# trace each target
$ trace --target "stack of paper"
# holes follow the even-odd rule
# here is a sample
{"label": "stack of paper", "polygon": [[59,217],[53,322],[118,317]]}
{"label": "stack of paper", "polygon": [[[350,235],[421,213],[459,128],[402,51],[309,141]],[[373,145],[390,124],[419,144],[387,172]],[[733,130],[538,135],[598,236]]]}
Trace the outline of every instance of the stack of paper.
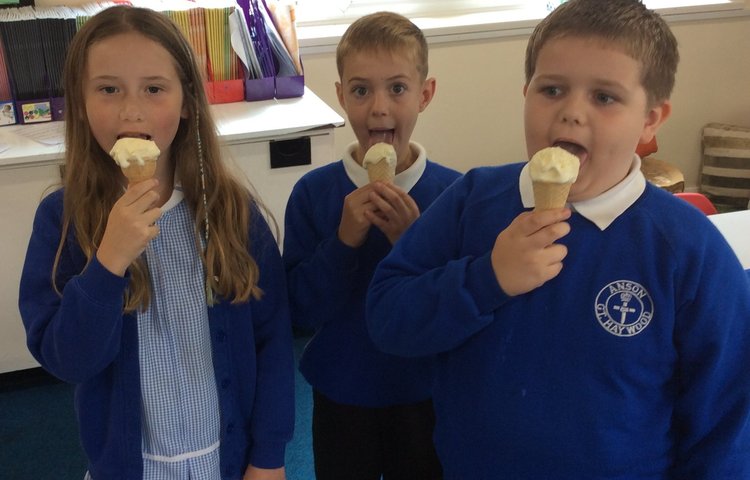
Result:
{"label": "stack of paper", "polygon": [[242,27],[249,37],[249,46],[241,51],[234,47],[242,57],[244,51],[248,53],[243,59],[250,74],[250,78],[260,78],[272,76],[281,76],[302,75],[302,67],[299,54],[293,6],[287,2],[282,2],[278,0],[269,0],[270,9],[265,0],[238,0],[237,4],[242,10],[244,23]]}
{"label": "stack of paper", "polygon": [[[287,0],[205,0],[129,0],[130,4],[159,11],[169,16],[178,26],[194,50],[198,65],[204,78],[210,82],[253,79],[267,79],[275,77],[303,75],[297,40],[293,5]],[[0,108],[5,108],[4,102],[58,98],[63,95],[62,72],[67,49],[74,34],[92,16],[104,9],[123,2],[106,1],[88,3],[73,7],[25,7],[0,9]]]}
{"label": "stack of paper", "polygon": [[231,47],[231,35],[229,23],[229,17],[235,9],[232,8],[204,9],[206,32],[207,55],[209,70],[209,80],[216,81],[221,81],[235,79],[240,79],[243,77],[237,57]]}
{"label": "stack of paper", "polygon": [[180,10],[168,10],[164,11],[178,26],[192,47],[199,67],[205,78],[209,78],[209,74],[207,58],[207,45],[204,12],[201,8],[192,8]]}
{"label": "stack of paper", "polygon": [[239,59],[232,49],[231,38],[230,17],[235,10],[235,6],[228,6],[227,2],[199,2],[199,3],[171,0],[159,2],[147,1],[143,6],[159,11],[169,16],[178,26],[193,48],[199,66],[207,81],[220,81],[242,79],[243,75]]}
{"label": "stack of paper", "polygon": [[49,97],[63,97],[62,74],[67,48],[77,30],[74,12],[66,7],[36,7],[34,11],[40,32],[49,83]]}
{"label": "stack of paper", "polygon": [[275,28],[282,40],[284,48],[281,55],[289,58],[294,66],[295,73],[302,76],[303,72],[299,51],[299,47],[296,30],[296,17],[294,5],[287,1],[269,0],[268,5]]}
{"label": "stack of paper", "polygon": [[46,83],[46,67],[40,29],[35,19],[32,7],[23,7],[16,9],[6,9],[0,10],[0,27],[3,43],[6,49],[5,53],[10,76],[13,80],[11,84],[14,98],[18,100],[27,100],[41,98],[48,96],[48,91]]}

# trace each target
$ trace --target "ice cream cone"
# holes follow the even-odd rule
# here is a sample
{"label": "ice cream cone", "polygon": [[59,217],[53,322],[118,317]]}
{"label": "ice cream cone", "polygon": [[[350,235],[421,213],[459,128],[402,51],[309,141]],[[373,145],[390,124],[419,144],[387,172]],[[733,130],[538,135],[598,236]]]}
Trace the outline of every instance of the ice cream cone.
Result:
{"label": "ice cream cone", "polygon": [[123,173],[131,184],[141,182],[154,176],[160,151],[157,146],[153,141],[142,138],[134,137],[123,137],[117,140],[110,152],[110,155],[121,168]]}
{"label": "ice cream cone", "polygon": [[559,147],[549,147],[540,150],[535,153],[529,162],[529,175],[532,181],[535,205],[535,210],[541,210],[561,208],[565,206],[572,184],[576,181],[580,163],[578,157]]}
{"label": "ice cream cone", "polygon": [[130,184],[138,183],[153,177],[155,173],[157,162],[157,158],[145,158],[142,165],[135,161],[131,162],[128,167],[122,167],[123,174],[127,177]]}
{"label": "ice cream cone", "polygon": [[376,163],[372,163],[367,166],[367,171],[370,182],[378,181],[389,182],[393,181],[395,174],[395,165],[389,163],[387,159],[384,158]]}
{"label": "ice cream cone", "polygon": [[370,183],[371,182],[377,181],[390,182],[395,178],[395,173],[397,162],[397,157],[393,145],[382,142],[372,145],[367,151],[363,159],[362,166],[367,170]]}
{"label": "ice cream cone", "polygon": [[565,206],[572,183],[559,183],[537,182],[532,182],[533,187],[535,206],[535,210],[543,210],[561,208]]}

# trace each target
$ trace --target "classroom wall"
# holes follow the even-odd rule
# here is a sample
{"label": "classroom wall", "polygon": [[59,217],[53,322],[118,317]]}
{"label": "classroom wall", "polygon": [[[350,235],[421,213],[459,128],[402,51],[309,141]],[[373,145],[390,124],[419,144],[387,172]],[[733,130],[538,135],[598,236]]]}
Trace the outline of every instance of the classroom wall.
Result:
{"label": "classroom wall", "polygon": [[[480,165],[508,163],[526,159],[523,129],[523,65],[527,36],[432,45],[430,51],[430,75],[437,78],[437,93],[432,103],[420,117],[413,139],[425,145],[431,158],[461,171]],[[700,145],[701,127],[708,122],[722,122],[750,126],[750,16],[740,18],[681,23],[671,25],[679,43],[681,58],[673,98],[673,115],[657,136],[659,151],[654,156],[674,163],[684,172],[687,189],[695,189],[698,182],[701,156]],[[307,85],[319,96],[345,116],[336,99],[334,82],[338,79],[334,53],[304,55]],[[354,138],[349,127],[338,128],[335,135],[336,151],[341,152]]]}
{"label": "classroom wall", "polygon": [[[418,123],[412,138],[425,146],[431,158],[461,171],[480,165],[508,163],[526,159],[523,131],[523,65],[527,36],[433,44],[430,51],[430,75],[437,78],[437,95]],[[683,171],[687,190],[697,189],[701,161],[700,138],[702,126],[712,121],[750,126],[750,94],[747,89],[750,74],[750,16],[735,18],[674,23],[672,27],[679,43],[681,58],[673,97],[673,115],[657,136],[659,150],[654,156],[673,163]],[[303,54],[307,86],[345,117],[336,99],[334,83],[337,79],[334,52],[322,54]],[[335,151],[342,152],[347,144],[355,140],[351,130],[345,127],[337,129]],[[90,0],[36,0],[37,4],[68,4],[84,3]]]}
{"label": "classroom wall", "polygon": [[[437,77],[437,94],[431,105],[421,116],[413,137],[425,145],[432,159],[462,171],[481,165],[508,163],[525,159],[522,113],[523,59],[527,37],[514,37],[432,45],[430,57],[430,75]],[[685,173],[687,189],[696,188],[700,166],[700,127],[709,122],[723,122],[750,126],[750,29],[750,17],[674,24],[673,29],[678,39],[682,58],[673,97],[673,115],[658,135],[659,151],[655,156],[673,162]],[[304,55],[307,86],[343,116],[336,99],[334,83],[337,79],[334,53]],[[32,216],[44,185],[37,179],[18,179],[6,172],[0,179],[0,190],[12,196],[18,185],[28,187],[32,181],[40,184],[17,194],[35,196],[19,203],[26,209],[20,213],[16,204],[6,206],[13,211],[0,212],[0,218],[10,218],[14,215]],[[0,372],[32,366],[13,363],[10,369],[6,351],[24,343],[22,331],[17,327],[16,336],[0,335]],[[335,130],[334,152],[337,157],[355,137],[347,126]],[[290,193],[282,189],[273,193],[277,198],[265,198],[266,203],[278,203]],[[3,307],[15,316],[15,292]],[[14,175],[41,174],[38,169],[12,171]]]}

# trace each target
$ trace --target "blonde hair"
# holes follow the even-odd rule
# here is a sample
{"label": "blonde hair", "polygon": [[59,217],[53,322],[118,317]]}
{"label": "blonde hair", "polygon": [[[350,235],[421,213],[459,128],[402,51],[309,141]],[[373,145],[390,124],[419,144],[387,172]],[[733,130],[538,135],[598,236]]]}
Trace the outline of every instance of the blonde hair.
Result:
{"label": "blonde hair", "polygon": [[336,52],[336,60],[339,77],[342,77],[345,62],[348,56],[355,53],[376,51],[380,50],[388,52],[407,52],[411,54],[423,81],[427,78],[428,70],[428,46],[422,31],[407,18],[399,14],[391,12],[378,12],[359,18],[350,25],[340,40]]}
{"label": "blonde hair", "polygon": [[655,12],[646,8],[640,0],[570,0],[558,7],[537,25],[529,40],[526,52],[525,69],[526,83],[529,83],[534,74],[538,55],[544,45],[550,40],[563,37],[594,37],[613,44],[622,49],[628,55],[641,64],[641,83],[648,96],[649,108],[669,98],[673,89],[679,56],[676,39],[665,21]]}
{"label": "blonde hair", "polygon": [[[103,39],[126,33],[137,33],[161,45],[171,55],[183,89],[183,105],[187,115],[181,122],[171,146],[171,161],[175,167],[175,176],[180,179],[187,204],[195,220],[195,237],[205,269],[207,289],[235,303],[259,298],[262,293],[258,286],[259,271],[256,262],[249,253],[249,227],[252,215],[258,215],[252,195],[231,176],[221,160],[218,139],[203,87],[203,80],[191,47],[178,28],[167,16],[148,9],[125,6],[115,6],[102,11],[87,21],[76,34],[69,47],[63,73],[65,92],[65,125],[66,149],[65,156],[63,229],[52,273],[54,286],[61,253],[71,228],[81,249],[90,263],[103,237],[109,213],[122,191],[119,168],[93,138],[85,108],[82,73],[86,68],[89,47]],[[144,259],[138,259],[129,268],[130,280],[125,300],[125,311],[148,307],[151,300],[149,272]],[[201,244],[207,239],[201,237],[206,228],[210,233],[204,249]],[[204,170],[205,186],[202,185],[201,166]]]}

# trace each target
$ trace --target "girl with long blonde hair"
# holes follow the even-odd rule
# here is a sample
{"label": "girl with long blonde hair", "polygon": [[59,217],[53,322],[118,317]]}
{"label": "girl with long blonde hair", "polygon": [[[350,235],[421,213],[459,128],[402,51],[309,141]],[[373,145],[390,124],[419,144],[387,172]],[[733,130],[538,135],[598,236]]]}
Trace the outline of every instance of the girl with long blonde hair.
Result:
{"label": "girl with long blonde hair", "polygon": [[[70,44],[64,70],[66,146],[63,188],[44,198],[37,212],[21,281],[19,304],[31,352],[46,370],[61,379],[76,384],[76,404],[82,443],[89,461],[89,479],[157,479],[284,479],[284,449],[293,429],[293,355],[284,274],[275,240],[252,194],[230,175],[222,162],[219,145],[194,53],[176,25],[162,14],[147,9],[119,6],[104,10],[87,21]],[[154,178],[130,185],[108,153],[122,136],[152,139],[160,151]]]}

